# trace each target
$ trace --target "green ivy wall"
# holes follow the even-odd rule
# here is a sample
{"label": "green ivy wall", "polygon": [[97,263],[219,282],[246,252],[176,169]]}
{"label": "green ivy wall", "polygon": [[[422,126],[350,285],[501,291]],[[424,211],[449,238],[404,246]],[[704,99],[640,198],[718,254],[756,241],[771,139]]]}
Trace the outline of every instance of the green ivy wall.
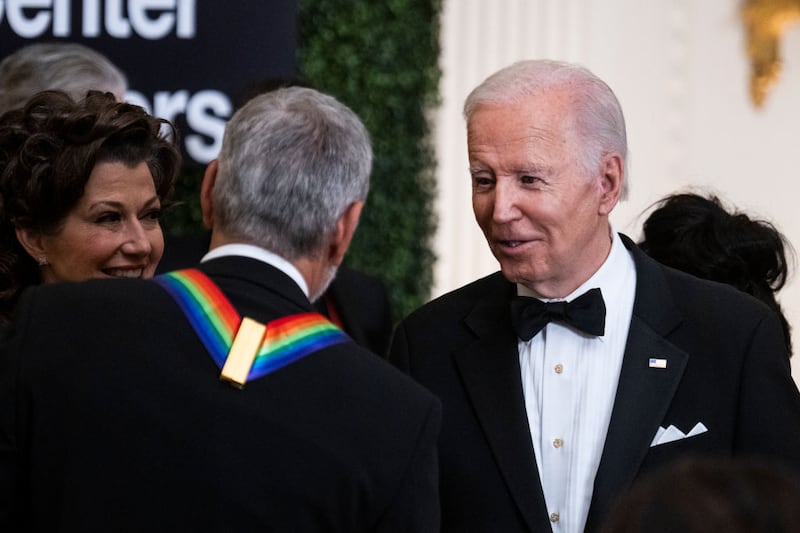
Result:
{"label": "green ivy wall", "polygon": [[429,245],[435,225],[432,206],[435,190],[434,174],[435,164],[427,117],[437,102],[439,72],[439,18],[442,0],[300,0],[300,41],[298,63],[303,77],[316,88],[334,95],[353,109],[364,121],[371,135],[375,155],[370,194],[355,238],[347,258],[349,266],[381,276],[389,287],[397,318],[403,316],[427,300],[430,294],[434,257]]}

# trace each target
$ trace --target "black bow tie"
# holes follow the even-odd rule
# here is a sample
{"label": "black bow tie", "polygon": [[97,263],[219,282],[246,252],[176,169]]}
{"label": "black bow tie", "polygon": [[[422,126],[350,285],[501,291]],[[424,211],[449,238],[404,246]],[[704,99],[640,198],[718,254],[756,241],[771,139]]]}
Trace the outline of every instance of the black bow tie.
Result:
{"label": "black bow tie", "polygon": [[594,288],[570,302],[561,301],[551,302],[544,302],[536,298],[520,296],[516,296],[511,303],[512,324],[519,337],[525,341],[530,340],[550,322],[555,321],[567,324],[590,335],[600,336],[604,335],[605,315],[606,309],[600,289]]}

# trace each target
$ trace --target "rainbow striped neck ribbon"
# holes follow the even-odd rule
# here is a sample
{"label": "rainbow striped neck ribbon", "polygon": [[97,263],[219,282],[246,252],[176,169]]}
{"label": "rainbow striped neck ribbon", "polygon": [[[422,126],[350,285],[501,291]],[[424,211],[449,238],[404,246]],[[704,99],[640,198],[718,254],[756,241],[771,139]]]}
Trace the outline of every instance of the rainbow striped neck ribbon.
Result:
{"label": "rainbow striped neck ribbon", "polygon": [[[177,302],[218,367],[223,368],[243,319],[213,281],[198,269],[184,269],[160,275],[154,278]],[[263,339],[245,381],[257,379],[328,346],[347,341],[348,337],[320,313],[308,312],[284,317],[267,323]]]}

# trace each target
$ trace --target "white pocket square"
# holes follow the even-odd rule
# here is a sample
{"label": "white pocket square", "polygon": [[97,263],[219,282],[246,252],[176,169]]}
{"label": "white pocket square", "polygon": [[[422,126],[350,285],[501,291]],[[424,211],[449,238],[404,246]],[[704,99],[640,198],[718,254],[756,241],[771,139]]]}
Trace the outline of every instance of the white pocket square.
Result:
{"label": "white pocket square", "polygon": [[699,422],[686,434],[672,424],[666,428],[660,426],[650,445],[652,447],[682,439],[696,436],[709,431],[703,423]]}

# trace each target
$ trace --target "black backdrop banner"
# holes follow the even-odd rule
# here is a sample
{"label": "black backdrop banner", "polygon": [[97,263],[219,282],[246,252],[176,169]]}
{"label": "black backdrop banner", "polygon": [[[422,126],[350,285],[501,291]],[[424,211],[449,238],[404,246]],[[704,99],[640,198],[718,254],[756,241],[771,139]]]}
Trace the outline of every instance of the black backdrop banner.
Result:
{"label": "black backdrop banner", "polygon": [[297,0],[0,0],[0,59],[25,45],[35,42],[78,42],[101,52],[124,71],[129,81],[128,101],[143,106],[151,113],[175,122],[181,134],[185,153],[191,161],[204,164],[216,157],[221,143],[224,124],[252,88],[271,80],[296,77],[297,17]]}

